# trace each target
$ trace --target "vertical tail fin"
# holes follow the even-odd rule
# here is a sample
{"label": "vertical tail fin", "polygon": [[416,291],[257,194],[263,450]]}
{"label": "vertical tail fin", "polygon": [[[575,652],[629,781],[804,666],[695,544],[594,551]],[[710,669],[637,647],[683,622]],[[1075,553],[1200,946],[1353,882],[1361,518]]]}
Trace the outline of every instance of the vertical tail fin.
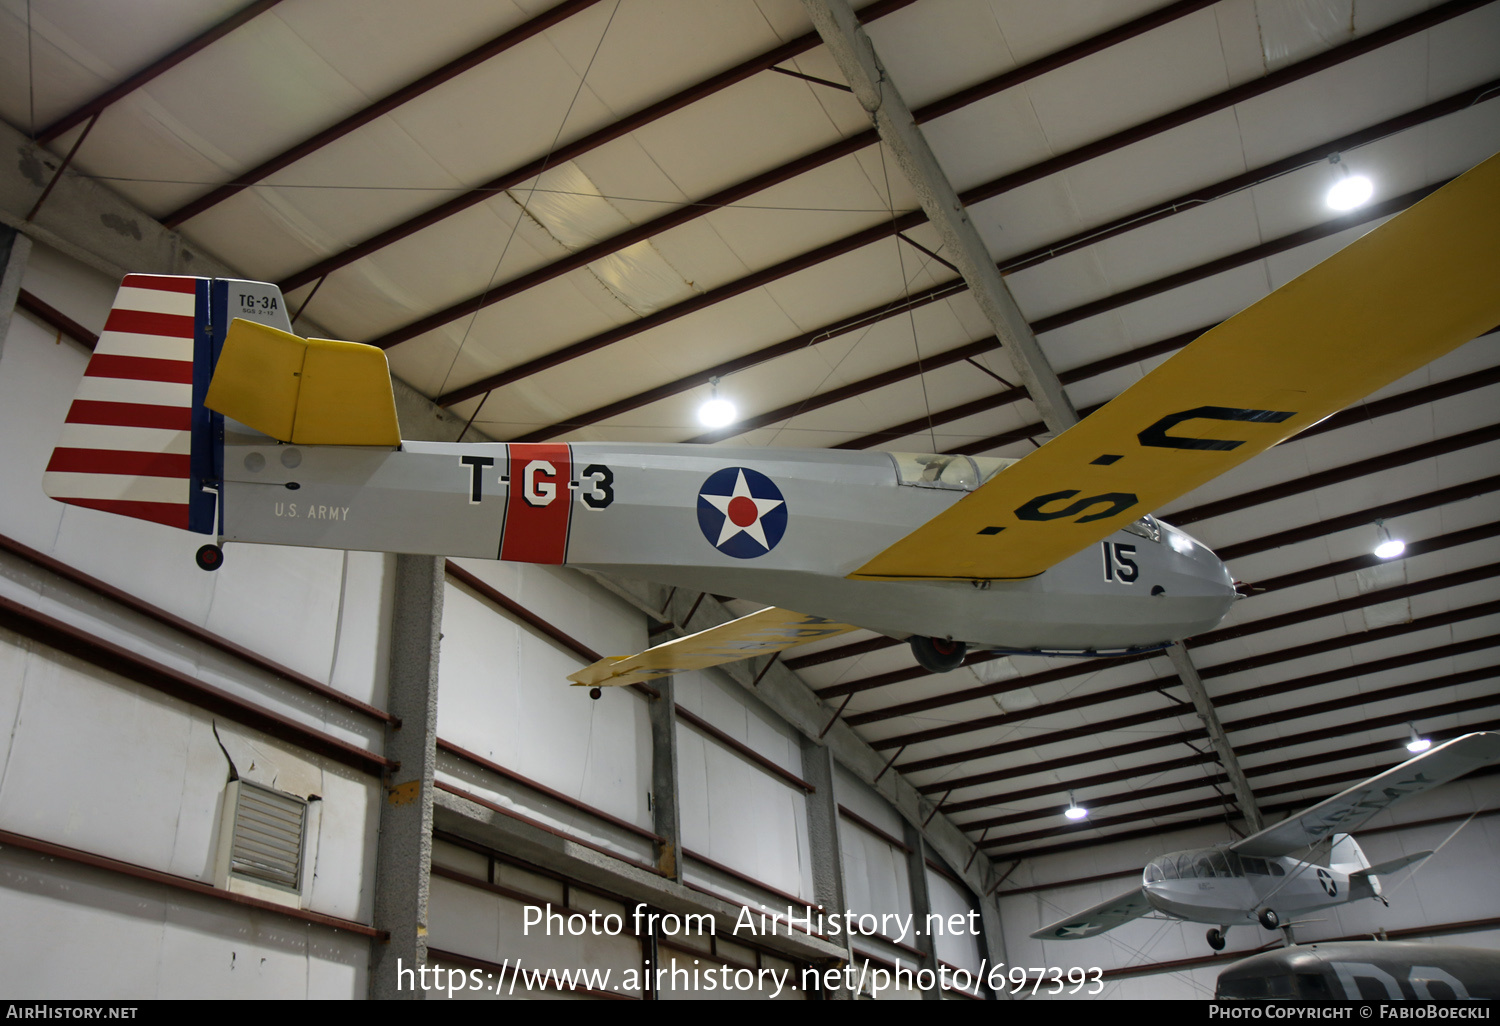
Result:
{"label": "vertical tail fin", "polygon": [[222,476],[222,418],[202,405],[229,316],[247,317],[289,329],[281,295],[275,285],[191,277],[131,274],[123,280],[44,475],[44,492],[59,501],[208,534],[217,534],[215,490]]}
{"label": "vertical tail fin", "polygon": [[132,275],[125,277],[66,419],[64,430],[48,465],[43,484],[47,494],[60,501],[206,533],[213,532],[213,497],[192,488],[194,384],[198,342],[207,321],[207,279],[174,276]]}
{"label": "vertical tail fin", "polygon": [[1345,872],[1351,872],[1361,869],[1368,868],[1370,864],[1354,837],[1346,833],[1332,835],[1329,860],[1331,866],[1347,867]]}
{"label": "vertical tail fin", "polygon": [[1359,894],[1355,896],[1377,896],[1381,894],[1379,879],[1372,875],[1366,876],[1361,875],[1371,864],[1353,836],[1348,834],[1335,834],[1332,838],[1332,846],[1330,852],[1330,867],[1351,877],[1351,895],[1355,895],[1355,891],[1369,890],[1370,894]]}

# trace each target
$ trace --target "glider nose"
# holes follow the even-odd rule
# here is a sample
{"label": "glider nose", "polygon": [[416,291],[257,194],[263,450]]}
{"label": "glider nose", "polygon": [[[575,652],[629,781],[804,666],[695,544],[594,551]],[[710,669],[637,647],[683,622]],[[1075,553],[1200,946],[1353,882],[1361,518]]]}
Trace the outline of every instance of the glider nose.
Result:
{"label": "glider nose", "polygon": [[1228,612],[1237,596],[1233,581],[1228,569],[1212,550],[1181,530],[1163,523],[1161,527],[1163,532],[1162,543],[1171,553],[1172,570],[1179,581],[1178,587],[1197,599],[1203,625],[1198,630],[1207,630],[1218,624]]}
{"label": "glider nose", "polygon": [[1216,582],[1233,591],[1232,580],[1225,565],[1212,550],[1184,531],[1169,524],[1161,523],[1163,542],[1175,555],[1183,570],[1188,569],[1206,582]]}

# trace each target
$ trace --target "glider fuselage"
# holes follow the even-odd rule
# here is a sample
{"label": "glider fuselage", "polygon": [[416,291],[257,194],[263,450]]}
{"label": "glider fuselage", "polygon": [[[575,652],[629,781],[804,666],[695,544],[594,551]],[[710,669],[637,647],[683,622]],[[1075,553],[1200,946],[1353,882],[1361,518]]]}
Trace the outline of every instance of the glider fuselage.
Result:
{"label": "glider fuselage", "polygon": [[968,494],[1010,461],[831,450],[734,449],[684,445],[465,443],[406,442],[399,448],[285,445],[226,425],[223,496],[223,540],[484,558],[573,566],[777,605],[899,636],[917,634],[1022,650],[1115,650],[1159,644],[1209,630],[1223,618],[1235,596],[1227,570],[1211,552],[1179,531],[1153,521],[1115,534],[1033,578],[1011,581],[849,580],[846,575]]}

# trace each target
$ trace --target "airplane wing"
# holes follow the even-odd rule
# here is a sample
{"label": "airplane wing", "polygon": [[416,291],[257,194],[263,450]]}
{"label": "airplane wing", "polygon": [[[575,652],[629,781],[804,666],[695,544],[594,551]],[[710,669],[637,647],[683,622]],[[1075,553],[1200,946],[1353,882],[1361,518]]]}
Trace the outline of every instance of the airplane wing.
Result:
{"label": "airplane wing", "polygon": [[628,685],[689,670],[706,668],[789,648],[823,638],[836,636],[860,629],[851,625],[771,607],[707,630],[659,645],[633,656],[607,657],[568,677],[578,685],[589,686]]}
{"label": "airplane wing", "polygon": [[1154,911],[1143,888],[1136,888],[1066,919],[1051,924],[1031,934],[1031,938],[1048,940],[1057,939],[1080,939],[1095,936]]}
{"label": "airplane wing", "polygon": [[851,574],[856,579],[1000,579],[1032,576],[1500,323],[1500,158],[1498,154],[1205,334],[1101,409],[1024,458]]}
{"label": "airplane wing", "polygon": [[1336,832],[1351,832],[1380,812],[1402,800],[1447,782],[1468,772],[1500,760],[1500,732],[1478,732],[1456,738],[1342,792],[1302,812],[1231,845],[1230,849],[1243,856],[1274,857],[1294,854]]}

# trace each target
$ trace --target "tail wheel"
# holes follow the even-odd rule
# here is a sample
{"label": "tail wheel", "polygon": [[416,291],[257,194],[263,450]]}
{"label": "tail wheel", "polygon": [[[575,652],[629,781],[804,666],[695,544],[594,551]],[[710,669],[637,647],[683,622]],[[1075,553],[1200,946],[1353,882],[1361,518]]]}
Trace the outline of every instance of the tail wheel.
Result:
{"label": "tail wheel", "polygon": [[198,549],[195,556],[196,566],[205,571],[215,571],[223,565],[223,549],[217,545],[207,544]]}
{"label": "tail wheel", "polygon": [[1258,913],[1257,918],[1260,924],[1267,930],[1276,930],[1280,925],[1279,915],[1272,909],[1268,907],[1263,909]]}
{"label": "tail wheel", "polygon": [[909,641],[915,659],[922,668],[934,673],[951,671],[962,664],[967,651],[966,642],[915,636]]}
{"label": "tail wheel", "polygon": [[1206,933],[1207,942],[1212,950],[1216,951],[1222,951],[1226,945],[1226,940],[1223,932],[1217,928],[1210,928]]}

